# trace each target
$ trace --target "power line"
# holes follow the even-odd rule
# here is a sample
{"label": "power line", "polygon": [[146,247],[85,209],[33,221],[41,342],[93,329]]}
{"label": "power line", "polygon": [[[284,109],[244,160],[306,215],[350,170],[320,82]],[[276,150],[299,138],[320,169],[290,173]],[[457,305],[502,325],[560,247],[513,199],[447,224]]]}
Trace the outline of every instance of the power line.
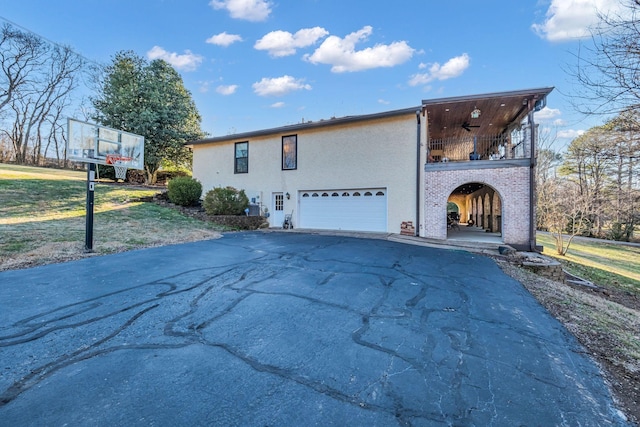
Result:
{"label": "power line", "polygon": [[45,41],[62,49],[68,49],[76,55],[86,61],[95,65],[100,66],[104,65],[79,53],[74,49],[68,46],[65,46],[46,37],[34,31],[14,22],[6,17],[0,15],[0,20],[1,20],[24,31],[29,33]]}

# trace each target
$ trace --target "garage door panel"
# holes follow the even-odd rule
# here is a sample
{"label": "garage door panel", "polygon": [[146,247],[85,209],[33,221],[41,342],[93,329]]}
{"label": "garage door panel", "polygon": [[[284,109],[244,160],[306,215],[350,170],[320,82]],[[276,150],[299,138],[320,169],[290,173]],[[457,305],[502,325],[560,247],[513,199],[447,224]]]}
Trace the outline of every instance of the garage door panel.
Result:
{"label": "garage door panel", "polygon": [[376,189],[350,190],[335,190],[309,191],[301,192],[300,203],[300,228],[366,231],[387,231],[387,198],[386,189],[378,188]]}

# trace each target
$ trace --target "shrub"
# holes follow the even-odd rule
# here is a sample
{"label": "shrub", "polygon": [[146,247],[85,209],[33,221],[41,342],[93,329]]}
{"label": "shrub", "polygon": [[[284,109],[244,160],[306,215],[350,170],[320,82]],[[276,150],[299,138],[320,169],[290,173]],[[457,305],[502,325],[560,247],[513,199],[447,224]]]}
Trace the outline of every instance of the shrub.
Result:
{"label": "shrub", "polygon": [[115,170],[113,166],[109,166],[105,165],[97,164],[97,169],[98,175],[100,179],[107,179],[115,181],[117,181],[116,175],[115,174]]}
{"label": "shrub", "polygon": [[609,234],[609,239],[617,241],[624,241],[629,242],[633,234],[633,229],[635,225],[627,223],[614,222],[611,227]]}
{"label": "shrub", "polygon": [[248,207],[249,203],[248,198],[243,190],[238,190],[232,187],[218,187],[206,193],[203,204],[205,210],[208,215],[239,215],[244,214],[244,210]]}
{"label": "shrub", "polygon": [[190,177],[177,177],[169,181],[167,194],[170,201],[175,204],[182,206],[189,206],[197,204],[202,194],[202,184],[197,180]]}

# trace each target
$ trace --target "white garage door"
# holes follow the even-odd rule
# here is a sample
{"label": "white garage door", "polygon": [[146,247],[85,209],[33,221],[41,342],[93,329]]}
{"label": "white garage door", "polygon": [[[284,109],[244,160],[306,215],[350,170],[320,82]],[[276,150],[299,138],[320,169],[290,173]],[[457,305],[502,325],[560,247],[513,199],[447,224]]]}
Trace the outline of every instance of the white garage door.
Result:
{"label": "white garage door", "polygon": [[300,205],[299,228],[362,231],[370,231],[387,232],[387,190],[383,188],[375,189],[304,191],[299,194]]}

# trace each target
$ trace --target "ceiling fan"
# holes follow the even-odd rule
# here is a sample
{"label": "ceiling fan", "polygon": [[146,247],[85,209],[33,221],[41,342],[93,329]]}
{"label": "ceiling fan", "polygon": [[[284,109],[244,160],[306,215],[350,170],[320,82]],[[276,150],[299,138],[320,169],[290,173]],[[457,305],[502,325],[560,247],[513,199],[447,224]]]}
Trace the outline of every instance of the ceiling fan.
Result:
{"label": "ceiling fan", "polygon": [[480,128],[480,125],[470,125],[470,123],[466,121],[460,126],[464,129],[469,132],[471,131],[471,128]]}

